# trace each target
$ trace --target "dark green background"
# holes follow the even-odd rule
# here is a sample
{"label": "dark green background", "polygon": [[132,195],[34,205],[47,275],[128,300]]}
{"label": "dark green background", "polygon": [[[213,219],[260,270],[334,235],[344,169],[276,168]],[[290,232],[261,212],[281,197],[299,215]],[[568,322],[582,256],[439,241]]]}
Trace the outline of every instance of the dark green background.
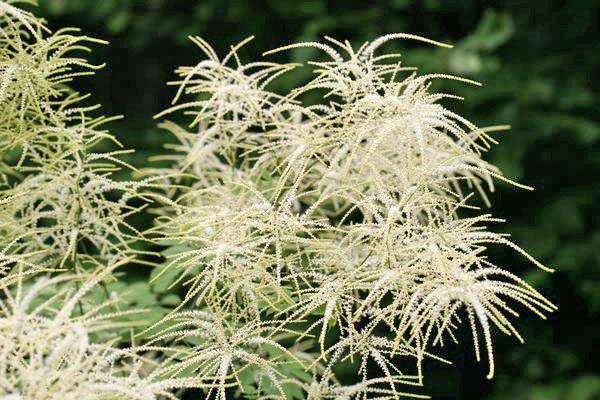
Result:
{"label": "dark green background", "polygon": [[[300,40],[316,40],[327,34],[356,43],[390,32],[410,32],[456,44],[454,51],[398,42],[388,47],[403,50],[406,62],[423,70],[459,74],[484,82],[484,88],[451,87],[467,101],[451,105],[478,124],[512,124],[513,130],[498,135],[501,143],[489,156],[508,176],[537,187],[535,192],[524,192],[501,185],[494,197],[493,213],[510,221],[503,229],[513,234],[514,240],[542,261],[559,269],[555,275],[542,274],[517,255],[499,249],[494,255],[501,265],[524,275],[559,305],[559,312],[544,323],[528,314],[518,323],[528,341],[524,346],[496,334],[497,377],[492,383],[485,380],[486,365],[476,366],[467,336],[463,345],[447,350],[457,368],[429,367],[426,376],[427,391],[437,399],[580,400],[600,399],[599,325],[596,321],[600,315],[600,219],[598,215],[600,195],[600,124],[598,95],[600,68],[600,1],[512,0],[489,3],[465,0],[392,0],[386,1],[344,0],[41,0],[41,14],[49,20],[51,27],[78,26],[86,33],[111,41],[107,48],[98,48],[92,59],[108,63],[104,71],[80,84],[83,90],[93,92],[108,113],[125,115],[125,119],[113,125],[113,131],[128,146],[138,150],[132,162],[141,167],[149,155],[160,152],[161,143],[167,136],[156,130],[151,116],[167,106],[174,91],[165,86],[176,66],[198,62],[201,54],[186,38],[188,34],[201,35],[220,50],[254,33],[256,40],[243,52],[249,57],[258,57],[261,51]],[[291,87],[307,77],[301,73],[278,80],[280,87]],[[291,53],[292,60],[302,61],[314,54],[305,50]]]}

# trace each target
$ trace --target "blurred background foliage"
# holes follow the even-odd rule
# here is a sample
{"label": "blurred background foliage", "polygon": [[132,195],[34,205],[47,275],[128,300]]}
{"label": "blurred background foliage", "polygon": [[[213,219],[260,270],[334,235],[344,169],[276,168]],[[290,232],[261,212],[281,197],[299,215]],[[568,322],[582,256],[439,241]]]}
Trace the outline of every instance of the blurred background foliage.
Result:
{"label": "blurred background foliage", "polygon": [[[426,391],[436,399],[585,400],[600,399],[600,323],[600,218],[597,211],[600,198],[600,121],[597,75],[600,71],[600,0],[509,0],[492,2],[455,0],[40,0],[41,12],[52,27],[79,26],[87,33],[111,41],[109,47],[97,49],[92,59],[107,63],[107,68],[85,84],[108,113],[127,116],[112,128],[125,145],[138,150],[131,162],[141,167],[150,155],[161,152],[162,143],[168,136],[158,131],[151,117],[169,104],[173,90],[165,85],[176,66],[197,63],[201,54],[187,39],[187,35],[201,35],[221,51],[253,33],[257,37],[243,55],[256,58],[265,50],[300,40],[315,40],[328,35],[358,43],[389,32],[409,32],[456,44],[453,50],[430,48],[406,42],[389,44],[405,54],[404,61],[423,70],[459,74],[485,83],[483,89],[456,85],[448,88],[467,99],[451,105],[480,125],[511,124],[511,131],[496,134],[501,143],[488,157],[509,176],[536,187],[535,193],[524,192],[500,185],[495,195],[493,213],[511,222],[502,228],[513,235],[514,240],[548,265],[559,268],[553,276],[539,272],[516,255],[500,250],[495,254],[505,266],[525,276],[559,305],[559,312],[545,323],[528,316],[519,322],[528,343],[522,346],[497,334],[497,378],[492,382],[485,381],[484,368],[475,364],[469,340],[447,351],[457,368],[431,366],[426,374]],[[148,286],[130,283],[127,306],[142,298],[145,306],[154,302]],[[278,79],[279,88],[287,88],[308,77],[306,71]],[[305,49],[290,54],[292,61],[303,61],[315,55]]]}

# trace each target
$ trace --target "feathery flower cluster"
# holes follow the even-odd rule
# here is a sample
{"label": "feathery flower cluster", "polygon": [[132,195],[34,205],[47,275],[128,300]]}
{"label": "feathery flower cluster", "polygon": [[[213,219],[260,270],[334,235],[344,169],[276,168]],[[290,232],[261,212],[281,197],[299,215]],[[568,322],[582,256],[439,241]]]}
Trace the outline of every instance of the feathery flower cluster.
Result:
{"label": "feathery flower cluster", "polygon": [[[491,232],[487,225],[501,221],[486,214],[461,218],[464,209],[480,209],[470,202],[476,192],[486,204],[495,179],[528,189],[509,179],[481,157],[496,142],[490,133],[505,127],[479,128],[441,103],[458,96],[430,91],[432,80],[448,79],[477,84],[467,79],[441,74],[420,75],[400,62],[400,54],[378,53],[389,40],[407,39],[448,47],[441,43],[410,34],[390,34],[356,48],[328,37],[327,44],[312,42],[287,46],[264,53],[269,54],[299,47],[313,47],[322,51],[328,59],[308,62],[316,75],[310,82],[283,95],[269,91],[269,82],[299,66],[265,61],[243,64],[237,52],[249,39],[232,48],[222,60],[202,38],[191,38],[207,58],[195,66],[178,68],[177,93],[172,106],[157,117],[180,113],[190,119],[188,129],[168,120],[160,124],[177,139],[168,155],[157,157],[169,166],[151,170],[169,184],[159,199],[163,204],[153,233],[168,246],[165,261],[153,278],[185,292],[185,301],[158,327],[154,340],[181,343],[190,353],[177,368],[206,377],[206,392],[219,398],[254,395],[288,398],[295,396],[312,399],[397,398],[408,394],[402,386],[423,385],[421,362],[427,357],[444,361],[434,354],[434,347],[455,338],[454,332],[465,318],[470,326],[477,360],[485,348],[489,379],[494,375],[492,327],[522,340],[511,319],[518,316],[518,307],[543,317],[556,308],[525,281],[487,259],[486,248],[498,244],[514,249],[543,270],[549,270],[502,234]],[[357,384],[343,387],[334,376],[336,364],[356,362]],[[317,104],[305,104],[308,92],[323,99]],[[408,362],[416,367],[410,372],[399,366]]]}
{"label": "feathery flower cluster", "polygon": [[79,36],[76,29],[63,29],[52,34],[41,20],[15,6],[15,1],[1,1],[0,6],[0,104],[2,111],[0,122],[0,187],[2,198],[16,199],[3,205],[0,215],[0,248],[9,248],[9,253],[36,254],[40,262],[57,267],[64,267],[69,260],[74,266],[77,253],[92,255],[101,262],[114,262],[127,253],[127,244],[135,230],[126,224],[125,217],[137,209],[128,206],[128,200],[136,195],[136,185],[132,182],[115,182],[110,175],[126,164],[116,158],[125,150],[101,153],[94,149],[104,142],[119,142],[101,126],[113,119],[92,115],[98,107],[85,105],[84,100],[89,96],[79,94],[67,86],[74,78],[91,74],[101,66],[94,66],[78,55],[89,50],[87,44],[103,42],[84,36]]}
{"label": "feathery flower cluster", "polygon": [[143,354],[145,349],[116,349],[111,346],[111,341],[92,341],[90,335],[103,333],[111,335],[110,330],[127,325],[114,320],[132,312],[104,312],[113,303],[91,304],[86,303],[86,293],[101,281],[103,275],[88,277],[79,289],[74,289],[82,278],[64,274],[58,277],[37,279],[28,288],[19,284],[15,292],[5,291],[5,299],[0,301],[0,398],[13,400],[26,399],[64,399],[68,400],[93,399],[154,400],[160,398],[175,398],[170,392],[173,386],[184,387],[184,381],[156,381],[155,375],[161,373],[161,367]]}
{"label": "feathery flower cluster", "polygon": [[77,35],[75,29],[64,29],[53,33],[38,19],[30,13],[17,8],[18,3],[34,3],[30,1],[2,0],[0,4],[0,197],[0,398],[8,400],[93,399],[154,400],[174,397],[173,390],[187,385],[185,380],[156,379],[167,358],[157,349],[135,347],[126,349],[116,346],[118,330],[139,324],[140,317],[132,322],[127,319],[134,311],[107,311],[118,305],[118,299],[111,295],[92,301],[91,291],[99,292],[116,267],[130,262],[129,242],[140,235],[124,221],[126,217],[137,210],[128,203],[136,194],[138,183],[112,181],[111,174],[126,164],[116,158],[127,151],[97,152],[103,142],[119,142],[101,126],[112,119],[93,115],[96,106],[83,105],[87,96],[76,93],[66,85],[76,77],[90,74],[98,68],[76,54],[89,50],[87,44],[101,41]]}
{"label": "feathery flower cluster", "polygon": [[[523,340],[513,321],[523,309],[543,318],[556,307],[520,277],[490,260],[486,249],[497,244],[513,249],[539,268],[552,271],[488,225],[503,221],[481,212],[472,199],[478,195],[487,206],[496,181],[530,189],[507,178],[482,157],[496,142],[491,134],[506,127],[480,128],[442,104],[459,96],[431,91],[433,80],[448,79],[476,85],[468,79],[442,74],[421,75],[401,62],[400,55],[379,52],[388,41],[402,39],[449,47],[439,42],[409,34],[389,34],[356,48],[327,36],[325,43],[309,42],[280,47],[264,55],[302,47],[317,48],[325,58],[307,62],[315,74],[311,81],[284,94],[271,91],[270,82],[302,65],[264,61],[242,64],[238,52],[251,38],[236,45],[222,58],[200,37],[191,38],[207,58],[194,66],[178,68],[174,104],[157,117],[178,114],[189,120],[187,128],[169,120],[159,124],[175,138],[167,154],[155,157],[166,166],[145,170],[150,177],[140,182],[118,182],[111,177],[122,167],[133,168],[119,159],[128,150],[104,151],[104,144],[121,145],[103,126],[115,118],[98,117],[84,96],[67,86],[74,78],[92,74],[99,68],[77,55],[98,41],[66,28],[52,33],[41,20],[18,6],[31,0],[0,0],[0,339],[0,397],[7,399],[176,399],[190,387],[204,392],[206,398],[343,399],[426,397],[409,390],[423,384],[423,360],[449,362],[436,353],[438,347],[456,339],[456,329],[468,323],[477,360],[487,360],[489,379],[494,375],[493,330]],[[156,200],[158,217],[146,235],[165,247],[165,261],[153,271],[150,284],[184,296],[162,320],[151,325],[142,318],[127,318],[139,311],[118,309],[119,300],[105,290],[115,268],[131,262],[131,241],[146,240],[126,219],[140,210],[131,199]],[[341,383],[335,373],[340,364],[353,367],[357,378],[350,384]],[[117,336],[124,328],[143,328],[128,341]],[[141,186],[155,189],[140,195]]]}

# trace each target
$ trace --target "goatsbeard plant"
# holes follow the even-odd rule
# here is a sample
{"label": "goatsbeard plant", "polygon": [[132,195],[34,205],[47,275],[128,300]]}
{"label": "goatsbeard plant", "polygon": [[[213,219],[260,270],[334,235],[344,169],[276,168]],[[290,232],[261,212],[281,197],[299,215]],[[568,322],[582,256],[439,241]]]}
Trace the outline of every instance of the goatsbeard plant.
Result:
{"label": "goatsbeard plant", "polygon": [[[112,175],[122,167],[134,169],[118,158],[128,151],[102,151],[108,143],[119,145],[114,136],[101,127],[112,119],[94,115],[96,107],[85,105],[86,97],[70,90],[69,81],[99,68],[76,55],[97,41],[68,28],[52,33],[41,20],[16,6],[27,1],[0,1],[0,237],[0,367],[0,395],[9,398],[177,399],[191,387],[203,398],[351,399],[417,397],[415,386],[423,386],[423,361],[450,363],[439,354],[439,346],[457,339],[456,331],[464,324],[471,331],[475,358],[486,362],[488,379],[494,376],[493,330],[524,340],[512,321],[525,309],[543,318],[556,307],[522,279],[489,259],[488,247],[498,245],[509,247],[543,270],[551,271],[506,237],[487,228],[501,220],[479,210],[476,196],[487,206],[497,180],[528,190],[505,176],[482,157],[496,142],[492,134],[504,126],[481,128],[442,105],[459,96],[431,91],[434,80],[448,79],[476,85],[472,80],[443,74],[422,75],[382,49],[390,40],[411,40],[444,47],[451,46],[411,34],[388,34],[357,48],[334,39],[290,45],[267,52],[265,56],[299,47],[316,47],[324,57],[307,63],[315,75],[309,82],[285,93],[270,90],[272,81],[303,65],[260,61],[242,64],[238,52],[250,39],[241,42],[221,59],[204,39],[191,37],[206,57],[194,66],[177,68],[175,101],[157,118],[174,117],[159,124],[175,138],[157,158],[161,165],[141,171],[142,181],[116,181]],[[153,269],[149,284],[156,296],[176,295],[166,316],[154,324],[139,310],[120,310],[118,299],[106,289],[106,282],[121,278],[114,269],[144,257],[131,243],[142,240],[163,247],[163,262]],[[155,225],[144,233],[127,223],[129,215],[140,211],[148,201],[154,203]],[[354,379],[339,380],[340,365],[352,371]],[[131,327],[131,340],[114,336]]]}
{"label": "goatsbeard plant", "polygon": [[76,92],[67,85],[75,78],[90,74],[98,68],[79,56],[90,49],[85,45],[102,41],[79,35],[75,28],[51,32],[41,20],[16,6],[30,1],[0,1],[0,377],[0,398],[13,400],[28,399],[128,399],[151,400],[173,396],[174,387],[187,387],[189,380],[164,380],[157,377],[167,359],[158,348],[137,348],[134,341],[123,341],[118,335],[125,329],[137,326],[144,320],[139,310],[118,310],[119,300],[106,290],[116,268],[129,263],[136,254],[129,245],[141,235],[126,222],[126,217],[140,208],[128,204],[137,194],[139,183],[114,181],[112,174],[126,164],[117,158],[124,150],[103,152],[105,142],[118,143],[114,137],[100,126],[113,119],[94,115],[97,107],[84,104],[87,97]]}
{"label": "goatsbeard plant", "polygon": [[[167,190],[156,198],[162,203],[153,233],[168,246],[165,263],[156,270],[152,280],[185,292],[185,299],[164,322],[154,340],[175,339],[191,351],[177,371],[206,376],[205,392],[220,399],[244,395],[285,398],[338,399],[411,396],[404,387],[423,384],[422,361],[427,358],[446,361],[435,355],[435,346],[456,338],[454,333],[463,322],[470,327],[476,359],[487,359],[488,379],[494,376],[492,327],[523,341],[512,321],[519,307],[543,317],[555,307],[526,282],[492,262],[485,252],[490,245],[502,245],[514,249],[543,270],[551,271],[503,235],[489,230],[486,226],[501,221],[488,214],[472,212],[462,218],[465,209],[480,210],[471,199],[476,192],[486,205],[495,180],[530,189],[507,178],[481,157],[496,142],[490,133],[505,127],[480,128],[441,104],[458,96],[430,91],[432,81],[444,78],[477,85],[468,79],[440,74],[422,75],[399,62],[399,55],[379,52],[388,40],[413,40],[446,47],[450,46],[410,34],[389,34],[357,48],[328,37],[325,43],[300,43],[272,50],[265,55],[299,47],[314,47],[324,52],[325,60],[307,62],[314,70],[313,80],[284,94],[269,91],[271,81],[299,66],[265,61],[243,64],[237,54],[244,40],[221,59],[203,38],[191,38],[207,58],[196,65],[178,68],[177,92],[172,106],[157,117],[179,113],[190,119],[187,128],[167,120],[160,125],[177,139],[168,146],[167,167],[152,171],[164,178]],[[334,371],[341,364],[355,364],[356,380],[348,385],[340,384]]]}

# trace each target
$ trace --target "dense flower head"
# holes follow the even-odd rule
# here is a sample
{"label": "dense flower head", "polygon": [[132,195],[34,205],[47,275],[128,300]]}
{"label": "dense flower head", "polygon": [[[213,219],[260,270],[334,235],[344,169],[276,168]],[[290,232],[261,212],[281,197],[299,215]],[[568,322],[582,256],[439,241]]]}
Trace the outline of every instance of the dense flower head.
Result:
{"label": "dense flower head", "polygon": [[[121,145],[103,126],[113,119],[96,115],[97,106],[85,104],[87,96],[70,89],[69,84],[75,78],[93,73],[98,67],[81,58],[81,54],[90,50],[86,45],[100,41],[79,35],[77,29],[49,30],[44,21],[17,7],[34,1],[0,1],[0,196],[0,397],[4,399],[124,399],[153,400],[159,398],[173,398],[173,382],[154,380],[152,372],[159,369],[166,358],[155,351],[124,348],[122,339],[116,337],[118,332],[136,325],[126,318],[136,310],[117,310],[118,299],[106,291],[100,297],[89,294],[103,288],[116,268],[131,261],[130,242],[141,235],[125,219],[140,208],[128,204],[137,194],[138,183],[113,181],[112,175],[126,164],[117,158],[128,151],[102,151],[105,142]],[[175,387],[186,386],[180,380]]]}
{"label": "dense flower head", "polygon": [[[97,107],[69,86],[72,80],[100,69],[81,56],[93,44],[105,43],[68,28],[52,32],[41,19],[18,7],[33,1],[0,0],[0,347],[0,398],[7,399],[177,399],[192,387],[207,398],[310,399],[424,398],[410,389],[424,385],[423,361],[451,363],[438,354],[439,346],[456,341],[461,325],[471,331],[476,360],[487,360],[488,378],[494,377],[493,330],[524,340],[513,321],[525,310],[543,318],[557,308],[526,281],[489,258],[490,246],[507,246],[544,271],[552,271],[491,226],[504,221],[482,212],[475,199],[479,197],[487,207],[496,182],[532,189],[503,176],[484,156],[495,143],[494,132],[507,126],[479,127],[446,105],[462,97],[432,90],[434,80],[451,80],[479,86],[469,79],[443,74],[420,74],[398,55],[381,51],[391,40],[407,40],[445,47],[451,46],[411,34],[388,34],[357,47],[333,38],[281,47],[267,52],[265,56],[301,47],[317,48],[319,56],[304,65],[263,60],[244,64],[238,53],[252,38],[240,42],[221,58],[203,38],[190,38],[205,56],[195,65],[176,68],[174,103],[156,118],[174,117],[159,124],[173,139],[164,153],[153,158],[162,164],[139,172],[119,158],[128,153],[104,126],[117,117],[98,116]],[[145,294],[171,309],[147,320],[126,318],[144,311],[119,308],[118,293],[108,291],[107,280],[116,279],[115,269],[132,262],[143,242],[163,249],[161,254],[151,251],[153,271]],[[298,68],[312,68],[313,79],[286,92],[271,89],[273,80]],[[154,225],[143,233],[128,218],[142,209],[153,201]],[[123,168],[135,171],[142,181],[117,181],[114,174]],[[336,374],[341,364],[355,372],[354,382],[341,382]]]}
{"label": "dense flower head", "polygon": [[73,270],[79,268],[77,255],[92,256],[102,263],[110,263],[128,255],[131,237],[140,235],[125,220],[139,209],[130,205],[130,200],[137,197],[138,183],[114,181],[112,175],[123,167],[130,168],[120,157],[129,150],[101,151],[109,142],[120,147],[119,143],[104,126],[117,117],[105,117],[95,114],[98,106],[86,104],[87,95],[79,94],[68,86],[77,77],[89,75],[102,66],[93,65],[80,55],[90,51],[89,44],[105,42],[78,34],[78,29],[67,29],[51,32],[42,20],[36,18],[30,13],[17,8],[19,1],[0,1],[0,106],[2,110],[0,121],[0,189],[4,198],[13,200],[4,204],[0,213],[0,247],[7,254],[29,254],[30,261],[60,268],[68,266]]}
{"label": "dense flower head", "polygon": [[[461,324],[469,324],[478,361],[484,347],[489,365],[488,378],[495,374],[491,327],[522,340],[511,319],[523,308],[542,317],[556,308],[524,280],[489,260],[486,249],[493,244],[511,248],[544,270],[550,270],[504,236],[488,227],[502,221],[487,214],[477,215],[476,194],[488,205],[495,180],[530,189],[503,176],[500,170],[482,158],[496,141],[492,133],[506,126],[480,128],[444,105],[460,96],[431,92],[431,81],[444,78],[478,85],[468,79],[442,74],[419,75],[414,68],[405,66],[397,54],[378,53],[389,40],[408,39],[448,47],[443,44],[410,34],[391,34],[356,48],[328,37],[325,43],[300,43],[272,50],[266,55],[303,46],[319,48],[326,58],[308,62],[316,76],[309,82],[285,94],[270,92],[268,82],[299,66],[266,62],[242,63],[237,52],[246,39],[221,59],[203,39],[192,38],[208,59],[177,69],[179,89],[172,106],[157,117],[183,112],[190,119],[188,128],[167,120],[160,124],[177,139],[168,155],[157,157],[168,166],[147,172],[163,175],[166,189],[154,197],[163,204],[157,226],[150,233],[169,248],[155,278],[186,291],[185,299],[167,319],[182,329],[204,313],[218,310],[219,318],[232,327],[239,323],[275,327],[275,332],[294,332],[296,343],[304,343],[313,369],[309,379],[285,375],[278,381],[296,387],[306,399],[394,398],[407,395],[406,387],[423,385],[422,362],[427,358],[448,362],[435,355],[435,347],[456,339],[455,332]],[[204,367],[219,396],[248,394],[239,378],[236,391],[224,376],[232,360],[224,358]],[[334,371],[336,364],[357,362],[357,383],[351,387],[338,384]],[[289,337],[258,329],[256,335],[290,349]],[[206,340],[187,343],[191,352],[205,352]],[[268,357],[253,369],[264,372],[272,359]],[[290,393],[273,388],[273,397],[284,398]],[[398,366],[408,363],[416,367],[411,373]],[[182,341],[193,331],[183,330],[177,333]],[[255,386],[260,385],[262,373],[256,373]],[[161,339],[173,334],[167,326]]]}
{"label": "dense flower head", "polygon": [[151,373],[161,366],[136,349],[119,349],[112,346],[114,340],[104,341],[93,340],[93,336],[102,333],[108,334],[120,325],[114,319],[132,312],[117,312],[110,309],[114,302],[110,302],[99,305],[91,303],[86,296],[106,275],[106,270],[103,274],[85,279],[68,275],[52,278],[40,278],[33,281],[19,281],[11,290],[3,290],[3,298],[0,302],[0,397],[10,399],[65,399],[69,400],[90,399],[154,400],[158,398],[172,397],[173,382],[156,380]]}

